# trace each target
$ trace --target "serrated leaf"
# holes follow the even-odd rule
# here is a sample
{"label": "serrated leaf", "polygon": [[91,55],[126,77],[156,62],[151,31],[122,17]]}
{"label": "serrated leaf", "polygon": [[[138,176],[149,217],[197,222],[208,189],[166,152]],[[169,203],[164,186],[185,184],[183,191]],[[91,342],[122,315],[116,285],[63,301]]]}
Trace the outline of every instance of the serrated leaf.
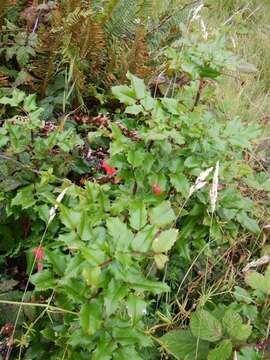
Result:
{"label": "serrated leaf", "polygon": [[29,185],[19,190],[18,191],[15,197],[13,198],[11,202],[11,206],[21,206],[23,210],[31,207],[36,203],[34,196],[34,189],[33,185]]}
{"label": "serrated leaf", "polygon": [[127,348],[117,349],[117,351],[113,355],[113,359],[116,360],[125,360],[129,359],[136,360],[143,360],[143,358],[141,358],[137,352],[134,347],[125,347]]}
{"label": "serrated leaf", "polygon": [[245,304],[250,304],[252,302],[252,298],[247,290],[244,289],[240,287],[236,286],[233,293],[237,301],[247,303]]}
{"label": "serrated leaf", "polygon": [[99,284],[101,275],[101,269],[99,266],[93,267],[89,266],[85,266],[82,271],[82,275],[84,278],[87,284],[87,285],[95,287]]}
{"label": "serrated leaf", "polygon": [[55,280],[52,272],[48,270],[44,270],[44,271],[37,272],[37,273],[31,276],[31,283],[35,285],[37,291],[38,290],[43,290],[50,289],[55,287]]}
{"label": "serrated leaf", "polygon": [[229,335],[232,339],[242,341],[246,341],[251,334],[252,330],[251,326],[247,324],[243,324],[241,316],[236,312],[232,310],[227,310],[222,320],[223,324],[227,331]]}
{"label": "serrated leaf", "polygon": [[129,296],[127,300],[127,304],[128,314],[132,320],[134,324],[140,320],[146,313],[146,302],[144,301],[139,297],[132,294],[132,295]]}
{"label": "serrated leaf", "polygon": [[246,212],[242,211],[236,215],[237,221],[245,228],[253,233],[258,234],[260,233],[260,228],[257,222],[253,219],[248,216]]}
{"label": "serrated leaf", "polygon": [[140,166],[142,165],[145,158],[145,153],[144,151],[136,150],[133,149],[128,152],[127,157],[128,162],[135,168]]}
{"label": "serrated leaf", "polygon": [[165,345],[164,347],[179,360],[193,360],[197,357],[197,360],[206,360],[206,355],[208,351],[208,343],[202,341],[198,342],[196,337],[193,336],[189,330],[175,330],[169,332],[160,338],[158,339]]}
{"label": "serrated leaf", "polygon": [[212,314],[205,310],[201,309],[194,312],[191,316],[191,320],[190,324],[191,330],[193,335],[203,340],[205,340],[211,342],[215,342],[219,340],[222,336],[222,326],[219,320],[215,318]]}
{"label": "serrated leaf", "polygon": [[259,350],[252,348],[248,347],[244,347],[244,348],[240,350],[237,354],[237,360],[263,360],[263,356],[262,354]]}
{"label": "serrated leaf", "polygon": [[135,93],[137,99],[143,99],[146,95],[146,87],[143,80],[133,75],[129,72],[127,73],[127,77],[131,82],[132,87]]}
{"label": "serrated leaf", "polygon": [[92,335],[101,327],[102,323],[102,308],[100,303],[96,301],[92,301],[91,303],[85,304],[82,307],[79,316],[80,321],[82,328],[88,335]]}
{"label": "serrated leaf", "polygon": [[140,291],[148,291],[154,294],[159,294],[163,292],[169,292],[170,290],[169,286],[164,282],[149,280],[145,278],[141,274],[136,272],[134,273],[130,271],[126,273],[125,274],[125,279],[124,277],[125,282],[128,282],[130,287],[135,290]]}
{"label": "serrated leaf", "polygon": [[155,253],[159,253],[166,252],[170,250],[174,244],[177,238],[178,234],[178,230],[174,229],[168,229],[170,230],[163,231],[153,242],[152,247]]}
{"label": "serrated leaf", "polygon": [[181,173],[176,173],[178,174],[170,174],[170,181],[171,183],[177,191],[178,192],[183,195],[183,197],[187,198],[189,193],[190,187],[188,180],[185,175]]}
{"label": "serrated leaf", "polygon": [[115,312],[120,305],[121,304],[121,300],[127,295],[127,287],[123,286],[121,283],[117,283],[114,279],[112,280],[111,280],[106,291],[105,290],[104,299],[104,303],[106,311],[106,314],[109,316]]}
{"label": "serrated leaf", "polygon": [[128,229],[127,225],[124,223],[118,218],[108,218],[106,224],[107,222],[107,227],[109,232],[112,237],[114,246],[116,250],[127,251],[131,242],[132,242],[133,236],[132,232]]}
{"label": "serrated leaf", "polygon": [[179,108],[179,100],[173,98],[169,98],[164,97],[161,101],[163,106],[172,114],[174,115],[178,115],[180,113]]}
{"label": "serrated leaf", "polygon": [[130,225],[131,227],[136,230],[139,230],[146,225],[147,221],[147,212],[144,203],[140,201],[133,204],[129,212],[130,214],[130,219],[129,217]]}
{"label": "serrated leaf", "polygon": [[149,226],[148,224],[145,228],[136,234],[132,242],[132,249],[135,251],[147,252],[151,247],[152,243],[156,230],[154,226]]}
{"label": "serrated leaf", "polygon": [[13,107],[17,107],[23,100],[25,97],[25,93],[17,89],[14,89],[12,93],[12,97],[4,97],[0,98],[0,104],[9,105]]}
{"label": "serrated leaf", "polygon": [[232,342],[229,340],[223,340],[213,349],[209,352],[207,359],[210,360],[229,360],[232,353]]}
{"label": "serrated leaf", "polygon": [[209,66],[199,67],[199,73],[201,77],[204,77],[214,79],[222,74],[217,70]]}
{"label": "serrated leaf", "polygon": [[159,255],[155,255],[154,258],[156,265],[158,269],[163,269],[166,263],[169,259],[168,256],[167,256],[163,254],[157,254]]}
{"label": "serrated leaf", "polygon": [[29,112],[33,111],[37,109],[36,102],[36,94],[30,94],[32,95],[28,95],[24,100],[23,107],[25,110],[25,111]]}
{"label": "serrated leaf", "polygon": [[62,276],[64,273],[67,265],[68,257],[62,253],[58,250],[51,251],[47,250],[46,251],[46,255],[53,266],[53,270],[59,275]]}
{"label": "serrated leaf", "polygon": [[141,100],[141,104],[147,112],[148,111],[149,111],[153,109],[154,105],[156,100],[151,97],[151,95],[147,94],[146,97]]}
{"label": "serrated leaf", "polygon": [[126,106],[125,113],[133,115],[137,115],[142,112],[143,112],[143,107],[141,105],[133,104],[135,105],[131,105],[127,107]]}
{"label": "serrated leaf", "polygon": [[260,290],[261,291],[265,294],[269,295],[270,293],[270,276],[268,275],[270,272],[270,267],[269,265],[265,276],[255,271],[248,271],[245,277],[245,282],[252,288],[256,290]]}
{"label": "serrated leaf", "polygon": [[169,201],[164,201],[159,205],[155,207],[151,210],[150,216],[150,220],[153,225],[156,225],[162,227],[171,224],[176,218],[175,214],[171,206]]}
{"label": "serrated leaf", "polygon": [[134,91],[129,86],[125,85],[118,85],[120,86],[116,86],[112,87],[112,92],[113,94],[118,100],[126,105],[134,105],[136,102],[136,96]]}

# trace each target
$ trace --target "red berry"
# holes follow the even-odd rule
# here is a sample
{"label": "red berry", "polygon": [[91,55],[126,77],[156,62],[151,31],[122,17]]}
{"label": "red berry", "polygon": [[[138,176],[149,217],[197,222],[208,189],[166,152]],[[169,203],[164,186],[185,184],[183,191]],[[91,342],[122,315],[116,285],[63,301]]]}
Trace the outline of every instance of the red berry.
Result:
{"label": "red berry", "polygon": [[36,247],[32,249],[32,251],[35,255],[37,261],[38,259],[38,261],[43,259],[44,257],[44,250],[43,248],[39,246],[40,247]]}
{"label": "red berry", "polygon": [[109,166],[107,162],[105,161],[103,161],[101,165],[104,170],[105,171],[107,175],[114,176],[117,172],[118,171],[114,168]]}
{"label": "red berry", "polygon": [[39,246],[40,247],[36,247],[32,249],[33,254],[34,252],[36,262],[37,264],[37,270],[40,271],[43,269],[43,265],[40,261],[44,258],[45,253],[44,252],[44,248],[43,248]]}
{"label": "red berry", "polygon": [[162,192],[161,189],[160,185],[156,184],[153,184],[152,186],[152,190],[154,194],[154,195],[159,196],[161,193]]}

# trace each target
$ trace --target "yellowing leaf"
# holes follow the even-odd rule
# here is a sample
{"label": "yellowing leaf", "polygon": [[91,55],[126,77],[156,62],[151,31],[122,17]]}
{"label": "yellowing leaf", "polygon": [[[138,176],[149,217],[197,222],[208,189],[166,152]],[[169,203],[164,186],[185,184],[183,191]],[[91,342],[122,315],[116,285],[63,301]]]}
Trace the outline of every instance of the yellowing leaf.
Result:
{"label": "yellowing leaf", "polygon": [[159,255],[155,255],[154,258],[156,265],[158,269],[163,269],[165,265],[169,258],[167,258],[169,257],[163,254],[157,254]]}
{"label": "yellowing leaf", "polygon": [[170,250],[174,244],[177,238],[178,234],[178,230],[174,229],[170,229],[170,230],[163,231],[156,239],[154,239],[152,247],[155,253],[159,253],[166,252]]}

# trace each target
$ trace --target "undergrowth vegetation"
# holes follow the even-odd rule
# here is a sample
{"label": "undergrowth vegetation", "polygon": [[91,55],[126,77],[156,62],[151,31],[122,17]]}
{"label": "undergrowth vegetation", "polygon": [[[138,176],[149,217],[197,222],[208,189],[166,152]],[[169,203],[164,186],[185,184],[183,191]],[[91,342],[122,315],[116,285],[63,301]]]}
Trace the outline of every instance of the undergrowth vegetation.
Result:
{"label": "undergrowth vegetation", "polygon": [[[266,50],[259,39],[265,35],[255,29],[265,16],[268,3],[237,1],[184,2],[180,0],[33,1],[7,0],[0,4],[1,43],[0,58],[0,170],[0,327],[0,359],[82,359],[105,360],[109,359],[250,360],[269,359],[269,297],[270,291],[269,204],[270,184],[267,154],[268,134],[267,97],[268,75]],[[258,55],[250,49],[253,44],[262,52]],[[246,37],[249,46],[237,46]]]}

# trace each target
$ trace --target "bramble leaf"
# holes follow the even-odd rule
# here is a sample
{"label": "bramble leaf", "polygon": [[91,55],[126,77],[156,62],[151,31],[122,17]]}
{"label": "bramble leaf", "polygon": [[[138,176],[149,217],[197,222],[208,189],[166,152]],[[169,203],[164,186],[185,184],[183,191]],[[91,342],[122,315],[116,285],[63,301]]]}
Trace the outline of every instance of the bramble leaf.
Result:
{"label": "bramble leaf", "polygon": [[201,309],[194,312],[191,316],[191,320],[190,324],[191,330],[193,335],[203,340],[205,340],[211,342],[215,342],[219,340],[222,336],[222,326],[219,320],[215,318],[212,314],[205,310]]}

